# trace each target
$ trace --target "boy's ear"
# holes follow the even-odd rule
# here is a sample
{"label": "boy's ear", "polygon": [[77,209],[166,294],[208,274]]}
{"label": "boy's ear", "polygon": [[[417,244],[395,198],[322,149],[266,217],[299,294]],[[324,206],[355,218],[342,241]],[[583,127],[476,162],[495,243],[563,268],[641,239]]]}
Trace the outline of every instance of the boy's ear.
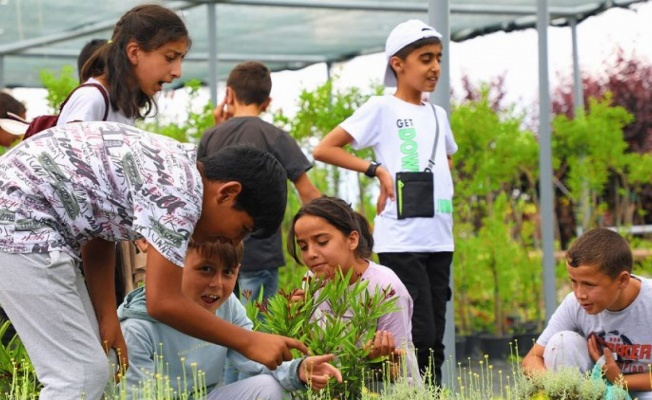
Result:
{"label": "boy's ear", "polygon": [[232,88],[227,86],[226,91],[226,103],[229,105],[233,105],[235,101],[235,96],[234,92]]}
{"label": "boy's ear", "polygon": [[620,287],[623,288],[627,286],[629,284],[631,277],[630,273],[626,271],[621,271],[617,278]]}
{"label": "boy's ear", "polygon": [[397,75],[403,70],[403,60],[396,56],[392,56],[390,59],[389,63],[392,68]]}
{"label": "boy's ear", "polygon": [[242,190],[242,186],[240,182],[234,181],[229,181],[221,184],[221,185],[217,190],[217,199],[218,203],[222,203],[230,201],[234,201]]}
{"label": "boy's ear", "polygon": [[141,49],[139,45],[134,41],[133,40],[127,43],[126,50],[127,56],[129,59],[132,65],[136,66],[138,65],[139,57],[139,53]]}
{"label": "boy's ear", "polygon": [[261,104],[261,111],[263,112],[267,111],[266,110],[269,106],[273,98],[269,97]]}

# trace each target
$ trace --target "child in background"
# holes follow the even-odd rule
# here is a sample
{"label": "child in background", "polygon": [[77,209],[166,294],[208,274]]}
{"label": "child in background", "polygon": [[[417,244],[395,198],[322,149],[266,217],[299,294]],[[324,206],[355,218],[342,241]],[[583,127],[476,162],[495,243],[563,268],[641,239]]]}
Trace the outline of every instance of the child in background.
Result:
{"label": "child in background", "polygon": [[545,329],[522,362],[523,370],[530,375],[564,366],[574,366],[585,372],[598,367],[602,376],[612,384],[621,379],[632,398],[643,400],[652,400],[652,382],[650,378],[650,366],[652,362],[652,331],[648,322],[652,320],[652,280],[631,275],[633,262],[632,253],[627,242],[617,233],[605,228],[598,228],[587,231],[571,245],[566,254],[566,267],[573,291],[569,293],[554,313]]}
{"label": "child in background", "polygon": [[[237,144],[250,144],[273,154],[283,166],[289,179],[296,189],[303,204],[321,195],[310,180],[306,172],[313,167],[296,142],[289,134],[260,118],[271,102],[270,94],[272,83],[269,69],[262,63],[251,61],[237,65],[230,73],[227,82],[226,96],[214,111],[216,126],[206,131],[202,137],[198,149],[199,158],[213,153],[226,145]],[[238,280],[240,293],[251,293],[250,298],[257,299],[262,289],[264,300],[275,294],[278,288],[278,271],[285,263],[280,228],[274,235],[266,239],[249,238],[245,240],[244,256]],[[241,301],[247,301],[242,296]]]}
{"label": "child in background", "polygon": [[[188,243],[191,238],[199,243],[221,240],[236,244],[249,234],[267,236],[275,232],[284,217],[287,194],[285,172],[274,157],[253,147],[231,146],[198,161],[195,146],[114,122],[80,122],[46,130],[14,146],[0,161],[0,301],[26,348],[43,388],[39,397],[44,400],[100,398],[111,376],[105,351],[114,350],[121,355],[120,366],[128,365],[128,353],[117,316],[114,282],[115,242],[144,238],[150,243],[147,262],[147,310],[152,317],[186,334],[234,349],[272,369],[292,358],[292,347],[307,353],[305,346],[295,339],[249,331],[221,320],[184,295],[181,289],[182,273]],[[84,275],[80,271],[81,259]]]}
{"label": "child in background", "polygon": [[[414,313],[412,317],[412,334],[417,351],[420,370],[434,374],[434,382],[441,385],[441,367],[444,361],[444,336],[446,320],[446,304],[451,298],[452,292],[449,286],[451,265],[454,251],[452,205],[453,185],[449,163],[450,157],[457,149],[445,109],[422,101],[422,93],[434,91],[440,75],[440,63],[443,53],[440,32],[418,20],[410,20],[396,26],[388,36],[385,48],[386,61],[385,86],[397,86],[393,96],[373,96],[351,116],[325,136],[314,150],[314,159],[379,178],[380,190],[374,224],[375,251],[378,255],[380,263],[392,269],[405,285],[414,302]],[[428,182],[422,182],[423,192],[414,197],[412,214],[401,216],[406,198],[402,195],[395,199],[396,175],[426,171],[427,167],[431,172]],[[370,162],[359,158],[343,149],[349,144],[356,149],[373,147],[377,162]]]}
{"label": "child in background", "polygon": [[82,74],[83,68],[86,63],[97,50],[103,46],[107,44],[108,40],[104,39],[92,39],[86,43],[80,52],[78,56],[77,63],[77,69],[80,83],[84,82],[90,78],[90,76],[83,77]]}
{"label": "child in background", "polygon": [[[6,92],[0,92],[0,148],[10,148],[16,141],[20,140],[20,137],[24,132],[20,123],[12,118],[8,113],[11,113],[25,120],[26,116],[26,109],[24,105]],[[0,149],[0,155],[5,151]]]}
{"label": "child in background", "polygon": [[[163,83],[169,83],[181,76],[181,62],[188,50],[191,42],[185,24],[175,12],[159,5],[147,4],[134,7],[120,18],[115,27],[111,39],[90,57],[83,65],[80,76],[84,78],[84,83],[100,84],[107,92],[110,105],[106,120],[133,125],[138,118],[143,118],[155,109],[154,95],[163,89]],[[98,87],[86,86],[75,91],[59,114],[58,126],[75,121],[102,121],[106,111],[106,102]]]}
{"label": "child in background", "polygon": [[[148,380],[150,387],[157,385],[153,382],[156,372],[169,376],[171,388],[178,394],[185,392],[189,394],[198,389],[193,378],[193,371],[203,371],[208,395],[206,399],[266,399],[271,400],[282,399],[286,391],[305,390],[308,384],[314,389],[324,388],[330,376],[342,381],[341,373],[328,363],[334,355],[306,357],[282,363],[274,372],[258,363],[250,360],[233,350],[186,335],[152,318],[146,308],[146,287],[141,287],[130,293],[118,311],[126,342],[130,352],[130,367],[126,374],[127,386],[133,396]],[[226,243],[207,243],[200,246],[191,239],[183,270],[182,289],[184,294],[202,307],[224,320],[248,330],[252,330],[253,324],[246,315],[245,309],[233,293],[242,256],[242,243],[236,246]],[[227,358],[239,371],[250,377],[224,386],[223,375]],[[136,242],[141,251],[147,252],[147,244],[143,239]],[[164,366],[164,370],[160,372],[158,365]]]}
{"label": "child in background", "polygon": [[[78,58],[78,71],[82,84],[95,84],[80,87],[73,92],[58,116],[57,126],[76,121],[111,121],[134,125],[137,118],[145,118],[155,107],[154,95],[162,90],[162,84],[171,82],[181,76],[181,63],[190,46],[190,40],[186,26],[179,16],[174,11],[156,4],[144,4],[133,8],[122,16],[116,25],[110,41],[95,39],[88,42],[81,51]],[[134,288],[134,262],[136,250],[130,242],[123,242],[116,245],[116,295],[118,302],[122,302],[125,294]],[[108,94],[108,107],[105,99]]]}
{"label": "child in background", "polygon": [[[410,377],[418,377],[419,374],[412,350],[411,320],[413,308],[413,302],[406,288],[392,270],[370,260],[374,240],[371,234],[369,224],[363,216],[352,209],[349,204],[338,198],[323,196],[302,206],[295,216],[289,231],[287,243],[289,254],[300,264],[305,264],[309,269],[309,273],[319,277],[332,276],[339,270],[344,276],[353,268],[352,283],[359,279],[368,281],[367,290],[372,293],[376,290],[390,289],[397,298],[397,311],[379,317],[370,359],[382,356],[393,356],[407,353],[407,371]],[[330,312],[328,302],[323,302],[318,308],[326,315]],[[303,297],[303,290],[296,293],[297,298]]]}

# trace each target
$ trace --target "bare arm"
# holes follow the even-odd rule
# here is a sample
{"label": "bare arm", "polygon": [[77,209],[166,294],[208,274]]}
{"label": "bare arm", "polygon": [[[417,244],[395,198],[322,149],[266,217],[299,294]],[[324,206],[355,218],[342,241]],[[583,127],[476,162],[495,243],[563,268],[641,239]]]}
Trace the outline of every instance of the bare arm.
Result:
{"label": "bare arm", "polygon": [[522,365],[523,371],[527,376],[531,376],[537,373],[546,371],[543,356],[545,347],[535,343],[531,350],[527,354],[522,361]]}
{"label": "bare arm", "polygon": [[305,172],[294,181],[294,185],[297,190],[302,203],[305,204],[316,198],[320,197],[322,195],[317,188],[313,185],[308,176]]}
{"label": "bare arm", "polygon": [[220,319],[184,295],[181,288],[182,269],[171,262],[158,252],[153,246],[148,249],[146,282],[147,292],[146,300],[148,313],[158,320],[188,335],[233,349],[250,359],[260,363],[273,370],[283,362],[293,359],[290,349],[296,349],[307,355],[308,350],[303,343],[297,340],[281,336],[249,331]]}
{"label": "bare arm", "polygon": [[128,364],[128,356],[126,344],[120,326],[116,311],[117,307],[115,293],[115,243],[100,238],[96,238],[83,245],[81,249],[83,269],[89,294],[98,322],[103,348],[107,351],[113,348],[120,356],[120,365],[125,368]]}
{"label": "bare arm", "polygon": [[[342,128],[338,126],[325,136],[317,146],[313,153],[313,157],[317,160],[354,171],[365,173],[369,167],[370,162],[362,159],[344,150],[343,147],[353,142],[353,137]],[[394,192],[393,179],[387,170],[381,166],[376,171],[376,176],[379,180],[380,184],[380,194],[377,201],[377,213],[381,213],[384,208],[388,197],[393,200],[394,198]]]}

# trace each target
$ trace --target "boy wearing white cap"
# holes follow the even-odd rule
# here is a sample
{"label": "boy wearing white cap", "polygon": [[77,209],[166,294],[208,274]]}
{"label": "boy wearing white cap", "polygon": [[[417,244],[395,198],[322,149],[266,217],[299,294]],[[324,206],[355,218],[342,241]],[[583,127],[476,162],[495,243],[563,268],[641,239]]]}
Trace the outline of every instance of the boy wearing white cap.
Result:
{"label": "boy wearing white cap", "polygon": [[[330,132],[313,151],[315,159],[378,178],[380,186],[374,229],[375,251],[378,255],[380,263],[391,268],[403,281],[414,301],[412,324],[413,341],[418,352],[419,367],[423,372],[428,366],[437,384],[441,384],[441,366],[444,360],[444,336],[446,302],[452,297],[449,285],[450,269],[454,248],[452,230],[452,207],[453,185],[448,161],[457,148],[445,110],[422,100],[422,93],[434,91],[439,78],[442,53],[441,34],[433,28],[418,20],[410,20],[396,26],[389,35],[385,47],[387,63],[384,80],[385,86],[397,87],[393,95],[372,97],[350,117]],[[355,149],[373,147],[377,161],[369,162],[343,150],[348,143]]]}

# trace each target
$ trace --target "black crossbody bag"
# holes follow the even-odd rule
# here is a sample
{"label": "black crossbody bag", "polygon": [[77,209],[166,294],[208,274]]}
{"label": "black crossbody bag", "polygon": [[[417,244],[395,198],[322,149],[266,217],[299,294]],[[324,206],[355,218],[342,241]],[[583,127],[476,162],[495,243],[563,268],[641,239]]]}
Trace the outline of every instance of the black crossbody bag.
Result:
{"label": "black crossbody bag", "polygon": [[428,161],[428,165],[423,172],[397,172],[395,181],[396,189],[397,218],[400,220],[410,218],[430,218],[434,217],[434,175],[432,171],[435,164],[436,151],[439,137],[439,127],[438,118],[434,106],[430,104],[435,115],[436,127],[436,135],[431,155]]}

